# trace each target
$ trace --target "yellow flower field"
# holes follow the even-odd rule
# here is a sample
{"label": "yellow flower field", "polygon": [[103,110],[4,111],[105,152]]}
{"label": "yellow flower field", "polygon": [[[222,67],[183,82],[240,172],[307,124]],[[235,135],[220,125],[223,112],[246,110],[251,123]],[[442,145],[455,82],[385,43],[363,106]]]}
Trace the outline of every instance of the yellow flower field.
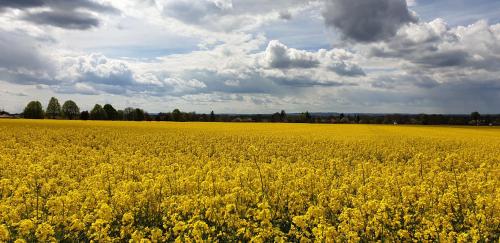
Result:
{"label": "yellow flower field", "polygon": [[1,120],[0,128],[0,241],[28,241],[153,241],[220,241],[224,242],[269,241],[438,241],[451,242],[498,241],[500,236],[500,128],[350,125],[181,123]]}

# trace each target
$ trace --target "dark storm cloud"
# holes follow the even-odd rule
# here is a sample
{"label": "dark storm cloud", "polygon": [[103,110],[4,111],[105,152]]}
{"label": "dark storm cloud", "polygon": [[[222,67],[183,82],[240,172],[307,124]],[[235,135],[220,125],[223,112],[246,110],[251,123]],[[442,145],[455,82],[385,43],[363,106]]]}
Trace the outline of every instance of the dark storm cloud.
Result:
{"label": "dark storm cloud", "polygon": [[413,61],[418,64],[420,64],[425,67],[434,68],[446,67],[461,66],[467,64],[470,57],[469,53],[465,51],[461,50],[449,50],[447,51],[437,52],[415,58]]}
{"label": "dark storm cloud", "polygon": [[20,32],[4,31],[0,31],[0,50],[2,50],[2,54],[0,56],[0,68],[11,69],[19,68],[30,69],[42,69],[46,68],[46,63],[45,65],[44,59],[39,53],[38,47],[34,39],[24,33]]}
{"label": "dark storm cloud", "polygon": [[17,31],[4,31],[0,30],[0,50],[2,50],[2,54],[0,56],[0,80],[21,84],[37,84],[41,83],[46,84],[51,84],[56,82],[47,77],[54,71],[54,67],[50,61],[50,58],[43,54],[39,49],[37,40],[23,32]]}
{"label": "dark storm cloud", "polygon": [[39,7],[44,6],[46,1],[44,0],[0,0],[0,9],[5,8],[16,8],[21,9],[26,8]]}
{"label": "dark storm cloud", "polygon": [[53,11],[44,11],[39,13],[29,14],[22,19],[35,23],[54,26],[67,29],[78,29],[82,30],[91,28],[99,26],[99,20],[91,15],[85,13],[77,12]]}
{"label": "dark storm cloud", "polygon": [[49,7],[55,9],[74,10],[80,8],[98,12],[116,12],[117,9],[107,5],[100,4],[96,2],[89,0],[0,0],[0,8],[9,8],[24,9],[40,7]]}
{"label": "dark storm cloud", "polygon": [[[24,20],[37,24],[54,26],[67,29],[88,29],[99,25],[99,19],[87,11],[103,13],[117,13],[118,10],[110,6],[101,4],[88,0],[74,0],[70,1],[66,0],[30,0],[26,1],[4,0],[0,0],[0,10],[8,8],[12,8],[24,10],[41,7],[49,8],[50,9],[42,12],[27,12],[23,17]],[[85,12],[81,10],[87,10]]]}
{"label": "dark storm cloud", "polygon": [[323,14],[324,19],[327,26],[334,27],[340,30],[344,36],[355,41],[366,42],[385,40],[395,35],[398,29],[403,25],[407,23],[416,22],[417,18],[409,11],[405,0],[327,0]]}
{"label": "dark storm cloud", "polygon": [[111,6],[98,3],[91,0],[70,0],[72,1],[64,0],[46,0],[46,4],[51,7],[56,9],[71,10],[80,9],[84,9],[103,13],[107,12],[108,13],[117,13],[118,11],[117,9]]}

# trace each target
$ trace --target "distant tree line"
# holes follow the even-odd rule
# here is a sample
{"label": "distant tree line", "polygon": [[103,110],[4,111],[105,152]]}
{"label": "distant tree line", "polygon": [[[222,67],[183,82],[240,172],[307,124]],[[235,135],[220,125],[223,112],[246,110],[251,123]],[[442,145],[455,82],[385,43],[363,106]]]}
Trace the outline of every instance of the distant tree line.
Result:
{"label": "distant tree line", "polygon": [[142,109],[129,107],[122,110],[117,110],[110,104],[101,105],[97,104],[89,111],[81,111],[76,103],[71,100],[65,101],[61,107],[57,98],[52,97],[49,102],[45,110],[39,101],[32,101],[28,103],[22,114],[23,118],[36,119],[67,119],[72,120],[76,119],[85,120],[150,121],[169,121],[186,122],[190,121],[209,122],[269,122],[292,123],[313,123],[348,124],[394,124],[425,125],[500,125],[500,115],[482,115],[478,112],[473,112],[469,115],[446,115],[438,114],[434,115],[422,114],[354,114],[312,113],[308,112],[288,114],[283,110],[272,114],[250,114],[246,115],[226,114],[215,114],[213,110],[210,114],[198,114],[194,112],[185,112],[175,109],[171,112],[163,112],[156,114],[149,114]]}
{"label": "distant tree line", "polygon": [[469,115],[415,114],[350,114],[312,113],[308,112],[288,114],[283,111],[272,114],[240,115],[218,115],[215,120],[225,122],[277,122],[300,123],[312,123],[335,124],[380,124],[403,125],[490,125],[500,125],[500,115],[482,115],[475,111]]}
{"label": "distant tree line", "polygon": [[0,115],[9,115],[11,114],[7,112],[2,109],[0,109]]}
{"label": "distant tree line", "polygon": [[77,104],[71,100],[65,101],[61,108],[61,106],[57,98],[52,97],[44,111],[42,104],[38,101],[33,101],[29,102],[22,113],[22,117],[30,119],[64,119],[73,120],[77,119],[84,120],[117,120],[138,121],[151,120],[151,118],[143,109],[129,107],[122,110],[117,110],[110,104],[106,104],[103,106],[96,104],[91,111],[81,111]]}

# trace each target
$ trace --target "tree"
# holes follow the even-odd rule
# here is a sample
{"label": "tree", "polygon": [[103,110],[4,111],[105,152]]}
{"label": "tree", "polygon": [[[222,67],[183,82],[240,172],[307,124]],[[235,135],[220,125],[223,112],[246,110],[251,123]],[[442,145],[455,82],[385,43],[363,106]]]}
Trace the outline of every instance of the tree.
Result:
{"label": "tree", "polygon": [[279,122],[281,121],[280,114],[281,113],[277,112],[273,114],[272,114],[271,118],[272,122]]}
{"label": "tree", "polygon": [[105,104],[103,108],[106,112],[108,121],[109,120],[117,120],[118,114],[118,113],[114,107],[110,104]]}
{"label": "tree", "polygon": [[214,111],[212,110],[210,114],[210,121],[214,122],[216,119]]}
{"label": "tree", "polygon": [[0,115],[10,115],[10,113],[5,111],[6,110],[0,109]]}
{"label": "tree", "polygon": [[23,112],[23,116],[26,118],[31,119],[43,119],[44,117],[44,112],[41,103],[38,101],[32,101],[28,103]]}
{"label": "tree", "polygon": [[145,112],[141,109],[137,108],[135,109],[134,110],[134,121],[143,121],[145,118]]}
{"label": "tree", "polygon": [[106,112],[102,107],[102,106],[98,104],[97,103],[91,111],[90,114],[90,118],[93,120],[106,120]]}
{"label": "tree", "polygon": [[306,121],[310,121],[312,118],[311,114],[307,111],[306,111],[304,116],[305,116]]}
{"label": "tree", "polygon": [[169,121],[170,119],[170,115],[167,113],[159,112],[161,113],[158,113],[157,117],[159,117],[159,120],[162,121]]}
{"label": "tree", "polygon": [[80,119],[83,120],[88,120],[90,117],[90,115],[88,111],[82,111],[80,115]]}
{"label": "tree", "polygon": [[346,117],[343,117],[340,121],[340,123],[344,123],[345,124],[350,123],[350,119],[349,118],[345,116]]}
{"label": "tree", "polygon": [[281,122],[286,122],[287,120],[287,115],[285,111],[286,110],[281,110],[280,114],[280,118]]}
{"label": "tree", "polygon": [[471,115],[472,122],[476,124],[477,125],[479,125],[481,116],[479,112],[475,111],[476,112],[472,112]]}
{"label": "tree", "polygon": [[135,109],[131,107],[128,107],[124,109],[123,114],[123,120],[131,121],[135,120]]}
{"label": "tree", "polygon": [[120,120],[124,120],[124,111],[122,110],[118,110],[117,113],[117,118],[115,119]]}
{"label": "tree", "polygon": [[69,100],[65,102],[62,107],[62,112],[65,118],[72,120],[76,118],[80,114],[80,110],[76,103],[73,101],[71,100]]}
{"label": "tree", "polygon": [[174,109],[172,113],[172,117],[174,121],[181,121],[182,118],[182,114],[180,110],[178,109]]}
{"label": "tree", "polygon": [[305,113],[301,113],[300,118],[299,116],[299,121],[302,122],[310,122],[312,118],[311,114],[307,111]]}
{"label": "tree", "polygon": [[62,115],[61,114],[61,107],[59,102],[57,98],[53,97],[52,96],[47,107],[46,114],[49,118],[54,119],[58,116]]}

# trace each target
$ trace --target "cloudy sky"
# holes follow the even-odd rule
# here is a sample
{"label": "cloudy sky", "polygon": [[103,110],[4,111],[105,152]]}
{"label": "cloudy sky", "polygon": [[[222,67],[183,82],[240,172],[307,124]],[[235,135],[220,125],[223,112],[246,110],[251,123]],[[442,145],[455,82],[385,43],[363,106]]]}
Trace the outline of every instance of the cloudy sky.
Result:
{"label": "cloudy sky", "polygon": [[290,112],[305,111],[439,113],[468,113],[475,110],[485,113],[500,113],[500,1],[495,0],[210,0],[0,0],[0,109],[19,113],[29,100],[40,100],[45,106],[52,95],[62,101],[72,99],[84,109],[89,109],[96,103],[112,103],[116,108],[141,107],[150,112],[170,111],[175,108],[202,113],[214,110],[218,113],[267,113],[284,109]]}

